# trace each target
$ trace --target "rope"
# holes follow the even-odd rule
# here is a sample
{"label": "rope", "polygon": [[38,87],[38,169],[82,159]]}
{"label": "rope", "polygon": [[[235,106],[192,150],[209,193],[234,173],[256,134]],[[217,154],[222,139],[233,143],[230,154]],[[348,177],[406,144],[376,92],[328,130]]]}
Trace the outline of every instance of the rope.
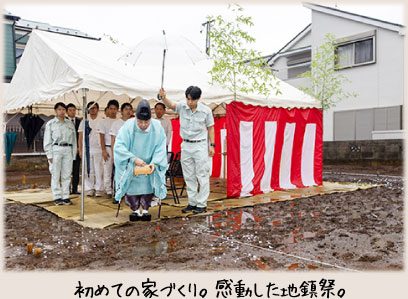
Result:
{"label": "rope", "polygon": [[[72,91],[73,94],[77,102],[79,107],[81,107],[81,104],[75,93],[75,91]],[[65,93],[64,95],[64,101],[65,99]]]}
{"label": "rope", "polygon": [[104,93],[98,97],[95,101],[95,104],[97,102],[107,94],[107,91],[104,91],[106,92],[102,92]]}
{"label": "rope", "polygon": [[322,172],[325,174],[333,174],[348,175],[361,176],[378,177],[396,178],[402,179],[404,177],[402,176],[397,176],[387,175],[373,174],[369,174],[353,173],[335,172]]}
{"label": "rope", "polygon": [[[242,245],[243,245],[267,251],[274,253],[278,253],[278,254],[287,256],[319,264],[330,267],[336,268],[353,272],[361,272],[361,271],[336,265],[337,264],[332,264],[315,260],[308,258],[303,257],[292,254],[279,251],[268,248],[266,248],[259,246],[246,243],[233,239],[229,239],[218,236],[216,236],[204,231],[201,231],[201,232],[213,237],[227,241],[230,241],[238,243]],[[198,225],[203,228],[207,230],[207,228],[201,225]]]}
{"label": "rope", "polygon": [[12,117],[6,121],[6,124],[17,116],[24,108],[21,109]]}

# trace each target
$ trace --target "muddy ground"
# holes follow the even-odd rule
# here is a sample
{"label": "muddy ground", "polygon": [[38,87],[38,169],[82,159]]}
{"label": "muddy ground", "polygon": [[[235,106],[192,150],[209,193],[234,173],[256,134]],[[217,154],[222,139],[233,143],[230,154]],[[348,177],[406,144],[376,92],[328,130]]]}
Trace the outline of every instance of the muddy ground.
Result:
{"label": "muddy ground", "polygon": [[[238,208],[208,216],[169,219],[154,223],[136,222],[101,230],[85,228],[71,221],[61,219],[47,211],[32,205],[10,203],[4,204],[5,270],[225,270],[281,270],[296,271],[327,270],[333,271],[403,270],[403,183],[401,167],[384,167],[374,168],[350,166],[324,166],[324,181],[352,182],[382,184],[381,187],[340,194],[334,194],[266,204],[248,208]],[[23,186],[21,174],[13,173],[6,176],[7,189],[30,188],[32,183],[39,187],[47,187],[48,173],[31,174],[33,178],[26,177]],[[40,259],[26,253],[26,243],[34,243],[34,248],[43,248]]]}

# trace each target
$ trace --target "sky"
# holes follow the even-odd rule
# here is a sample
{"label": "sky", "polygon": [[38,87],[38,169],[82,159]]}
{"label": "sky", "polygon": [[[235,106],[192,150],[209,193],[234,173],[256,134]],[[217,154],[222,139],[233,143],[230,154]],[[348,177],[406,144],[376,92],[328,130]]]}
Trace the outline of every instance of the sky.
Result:
{"label": "sky", "polygon": [[[102,37],[107,34],[127,46],[134,46],[149,36],[161,34],[163,29],[168,34],[181,35],[188,38],[203,51],[205,51],[205,30],[201,24],[205,22],[207,16],[225,15],[228,11],[226,3],[209,5],[203,4],[166,4],[160,3],[150,4],[74,4],[68,5],[56,4],[15,4],[6,2],[4,8],[21,18],[79,30],[95,37]],[[247,31],[257,40],[251,47],[265,55],[275,53],[311,22],[311,10],[302,6],[302,2],[280,3],[264,3],[250,4],[246,2],[241,5],[244,9],[244,15],[251,16],[255,25]],[[401,2],[393,4],[385,4],[386,2],[374,4],[347,4],[337,0],[337,8],[343,10],[395,23],[404,24],[404,7]],[[333,8],[336,5],[324,4]]]}

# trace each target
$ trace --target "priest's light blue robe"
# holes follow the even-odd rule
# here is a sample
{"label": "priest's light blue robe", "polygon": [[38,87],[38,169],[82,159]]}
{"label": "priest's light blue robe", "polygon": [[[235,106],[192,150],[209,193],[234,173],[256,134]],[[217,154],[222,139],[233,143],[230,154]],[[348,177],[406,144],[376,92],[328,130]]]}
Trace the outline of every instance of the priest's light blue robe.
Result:
{"label": "priest's light blue robe", "polygon": [[[137,126],[136,118],[131,118],[125,122],[119,131],[116,137],[114,147],[115,179],[115,199],[120,202],[122,197],[126,194],[131,195],[138,195],[154,193],[157,198],[162,199],[166,197],[167,191],[165,183],[165,175],[167,167],[166,135],[160,121],[151,118],[150,126],[144,131]],[[147,164],[155,164],[155,171],[150,175],[144,175],[134,176],[134,170],[135,164],[134,162],[136,158],[142,159]]]}

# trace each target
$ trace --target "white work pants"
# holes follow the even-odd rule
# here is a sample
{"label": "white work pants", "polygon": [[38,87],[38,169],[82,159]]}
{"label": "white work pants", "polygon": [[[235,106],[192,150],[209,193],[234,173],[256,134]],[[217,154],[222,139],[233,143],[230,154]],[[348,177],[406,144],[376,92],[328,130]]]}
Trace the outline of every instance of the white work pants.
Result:
{"label": "white work pants", "polygon": [[103,160],[103,167],[104,189],[108,195],[113,193],[112,188],[112,168],[113,164],[112,153],[112,149],[109,145],[109,147],[106,147],[106,150],[109,155],[109,157],[107,161]]}
{"label": "white work pants", "polygon": [[[187,187],[188,204],[192,206],[202,207],[206,207],[210,190],[209,186],[210,168],[210,159],[208,155],[208,143],[204,141],[196,143],[183,142],[181,145],[181,162],[184,179]],[[198,184],[200,184],[200,190],[198,193]]]}
{"label": "white work pants", "polygon": [[90,152],[90,172],[88,177],[86,169],[85,171],[85,191],[89,191],[94,190],[98,192],[103,192],[103,161],[102,154],[101,152],[95,153]]}
{"label": "white work pants", "polygon": [[49,161],[49,168],[51,175],[51,185],[53,200],[62,199],[69,199],[69,189],[72,170],[73,161],[72,152],[72,147],[68,146],[64,147],[55,145],[54,144],[52,149],[53,153],[53,161],[51,164]]}

